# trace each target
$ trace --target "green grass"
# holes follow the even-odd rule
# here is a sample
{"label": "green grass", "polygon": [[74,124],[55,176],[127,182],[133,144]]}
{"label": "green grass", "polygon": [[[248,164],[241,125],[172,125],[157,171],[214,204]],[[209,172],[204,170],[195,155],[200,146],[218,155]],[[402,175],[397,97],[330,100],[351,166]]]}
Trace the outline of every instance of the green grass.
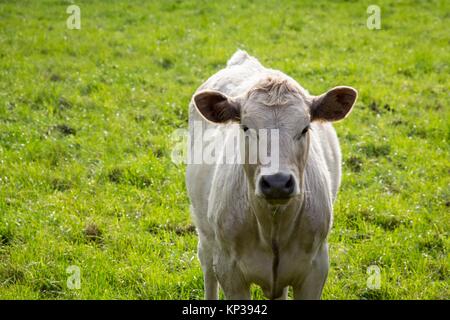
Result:
{"label": "green grass", "polygon": [[[324,292],[324,299],[450,299],[449,264],[450,191],[449,140],[450,135],[449,88],[450,3],[446,1],[375,1],[381,8],[382,30],[366,29],[367,7],[374,1],[142,1],[76,1],[81,9],[81,30],[68,30],[66,25],[68,1],[2,1],[0,5],[0,299],[200,299],[203,295],[202,273],[196,255],[196,233],[192,230],[184,181],[184,166],[172,164],[170,134],[175,128],[187,128],[188,104],[195,89],[208,77],[221,68],[236,49],[241,48],[256,56],[266,65],[287,72],[315,95],[337,85],[351,85],[359,90],[360,97],[350,117],[336,125],[343,152],[343,181],[335,208],[335,221],[330,237],[331,270]],[[370,264],[381,267],[381,289],[367,289],[367,268]],[[81,271],[81,290],[67,288],[67,266],[78,265]],[[254,296],[261,299],[261,292],[254,287]]]}

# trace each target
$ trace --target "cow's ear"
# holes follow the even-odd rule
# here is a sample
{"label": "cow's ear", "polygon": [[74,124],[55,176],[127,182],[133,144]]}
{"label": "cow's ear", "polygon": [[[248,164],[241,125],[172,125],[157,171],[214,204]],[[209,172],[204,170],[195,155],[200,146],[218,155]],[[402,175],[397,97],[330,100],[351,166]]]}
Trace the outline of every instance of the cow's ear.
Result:
{"label": "cow's ear", "polygon": [[351,87],[343,86],[338,86],[319,96],[313,97],[311,105],[311,117],[312,121],[337,121],[346,117],[350,112],[357,98],[358,94],[357,90]]}
{"label": "cow's ear", "polygon": [[240,107],[238,102],[233,99],[222,93],[217,91],[208,90],[206,91],[202,91],[196,94],[193,99],[195,106],[201,115],[206,119],[212,122],[217,123],[223,123],[231,121],[240,121]]}

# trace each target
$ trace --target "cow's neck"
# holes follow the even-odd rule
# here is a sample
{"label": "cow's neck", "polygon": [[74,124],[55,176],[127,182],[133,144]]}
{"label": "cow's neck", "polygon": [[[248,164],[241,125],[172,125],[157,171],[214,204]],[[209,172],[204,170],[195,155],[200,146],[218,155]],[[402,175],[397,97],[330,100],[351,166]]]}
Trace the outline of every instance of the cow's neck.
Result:
{"label": "cow's neck", "polygon": [[258,228],[258,233],[261,240],[268,246],[272,247],[276,245],[280,248],[284,246],[292,236],[300,223],[301,212],[303,211],[304,198],[300,197],[292,200],[287,206],[272,206],[263,200],[258,198],[254,194],[249,196],[253,213],[256,217]]}
{"label": "cow's neck", "polygon": [[292,237],[299,224],[304,204],[304,198],[294,199],[286,206],[270,206],[264,201],[255,197],[254,194],[250,196],[250,201],[253,213],[256,218],[259,238],[265,247],[269,247],[272,252],[272,275],[271,288],[269,296],[270,299],[278,298],[279,293],[278,274],[280,256],[280,252]]}

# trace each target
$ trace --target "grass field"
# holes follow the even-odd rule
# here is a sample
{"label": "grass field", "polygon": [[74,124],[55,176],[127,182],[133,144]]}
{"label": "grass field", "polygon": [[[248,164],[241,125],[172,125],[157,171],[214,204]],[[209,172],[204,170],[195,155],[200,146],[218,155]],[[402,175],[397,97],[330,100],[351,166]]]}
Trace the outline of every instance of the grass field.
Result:
{"label": "grass field", "polygon": [[[202,273],[196,255],[196,235],[191,223],[184,181],[184,166],[172,163],[170,134],[177,128],[186,128],[188,103],[195,89],[208,77],[220,69],[237,48],[245,49],[266,65],[287,72],[312,93],[319,94],[336,85],[349,85],[358,89],[360,97],[350,117],[336,125],[343,153],[343,181],[335,208],[335,222],[330,238],[331,270],[324,291],[323,299],[450,299],[449,257],[450,201],[449,113],[450,1],[225,1],[76,1],[81,10],[81,30],[69,30],[66,25],[68,1],[0,1],[0,299],[201,299],[203,295]],[[381,7],[381,31],[366,28],[367,8],[372,3]],[[381,288],[369,289],[367,267],[377,265],[381,271]],[[80,268],[81,289],[70,289],[67,285],[69,265]],[[261,292],[255,286],[254,298],[262,298]]]}

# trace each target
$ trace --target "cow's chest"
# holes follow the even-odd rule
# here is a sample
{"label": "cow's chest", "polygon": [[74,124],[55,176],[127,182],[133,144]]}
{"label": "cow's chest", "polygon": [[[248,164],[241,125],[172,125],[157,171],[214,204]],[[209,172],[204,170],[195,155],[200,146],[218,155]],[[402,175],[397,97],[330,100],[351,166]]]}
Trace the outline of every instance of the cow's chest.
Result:
{"label": "cow's chest", "polygon": [[255,246],[246,250],[240,255],[238,263],[243,273],[246,280],[252,283],[259,285],[263,290],[267,297],[271,297],[273,292],[276,296],[281,295],[282,289],[287,286],[292,285],[299,281],[305,274],[311,264],[312,254],[306,251],[300,246],[291,246],[280,250],[277,258],[271,248],[266,247],[262,246]]}

